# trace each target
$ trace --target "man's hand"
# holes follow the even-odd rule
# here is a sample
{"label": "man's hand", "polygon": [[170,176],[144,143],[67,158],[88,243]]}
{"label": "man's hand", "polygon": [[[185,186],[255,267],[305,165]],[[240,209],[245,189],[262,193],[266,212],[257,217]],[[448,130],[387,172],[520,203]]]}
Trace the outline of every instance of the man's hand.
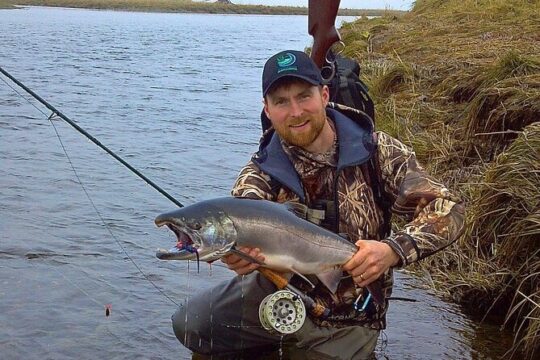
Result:
{"label": "man's hand", "polygon": [[[222,257],[221,261],[227,265],[229,269],[235,271],[239,275],[245,275],[250,273],[257,269],[260,265],[256,263],[250,262],[242,258],[236,254],[230,254]],[[243,247],[237,249],[243,252],[252,257],[262,262],[266,259],[260,254],[260,249],[256,248]]]}
{"label": "man's hand", "polygon": [[349,273],[353,277],[353,281],[359,286],[364,287],[376,280],[391,267],[395,265],[399,262],[399,258],[389,245],[378,241],[370,240],[358,240],[355,244],[358,248],[358,250],[354,256],[344,265],[343,269]]}

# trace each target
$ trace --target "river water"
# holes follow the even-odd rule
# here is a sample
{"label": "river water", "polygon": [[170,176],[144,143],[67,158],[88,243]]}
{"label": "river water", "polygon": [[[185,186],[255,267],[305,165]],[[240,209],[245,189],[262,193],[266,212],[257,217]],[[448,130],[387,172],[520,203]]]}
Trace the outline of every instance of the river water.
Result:
{"label": "river water", "polygon": [[[192,356],[173,336],[169,316],[194,292],[232,276],[231,272],[219,266],[197,270],[194,264],[158,261],[154,255],[157,247],[169,247],[174,241],[169,231],[155,228],[152,221],[158,213],[174,209],[173,204],[59,119],[46,120],[50,112],[24,94],[17,95],[8,79],[1,75],[0,100],[0,359],[187,359]],[[184,204],[227,194],[237,173],[256,148],[259,135],[260,79],[264,59],[284,48],[301,49],[310,44],[306,16],[201,15],[119,12],[34,7],[15,10],[0,10],[0,65]],[[389,327],[378,346],[379,359],[493,359],[500,355],[510,339],[493,328],[469,319],[456,305],[445,303],[423,289],[421,280],[399,272],[395,295],[418,300],[414,303],[394,301],[388,316]],[[107,317],[105,307],[112,307]]]}

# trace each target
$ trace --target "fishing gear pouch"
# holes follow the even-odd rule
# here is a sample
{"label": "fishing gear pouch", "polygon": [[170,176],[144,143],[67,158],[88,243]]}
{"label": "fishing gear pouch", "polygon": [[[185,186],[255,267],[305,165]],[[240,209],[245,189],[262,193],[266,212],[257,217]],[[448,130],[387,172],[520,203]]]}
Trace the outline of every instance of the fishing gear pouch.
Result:
{"label": "fishing gear pouch", "polygon": [[330,91],[330,101],[336,103],[362,111],[368,115],[374,123],[375,119],[374,104],[368,92],[369,90],[367,86],[360,78],[360,66],[358,62],[350,58],[344,57],[340,55],[334,55],[330,50],[327,55],[327,62],[321,71],[323,78]]}

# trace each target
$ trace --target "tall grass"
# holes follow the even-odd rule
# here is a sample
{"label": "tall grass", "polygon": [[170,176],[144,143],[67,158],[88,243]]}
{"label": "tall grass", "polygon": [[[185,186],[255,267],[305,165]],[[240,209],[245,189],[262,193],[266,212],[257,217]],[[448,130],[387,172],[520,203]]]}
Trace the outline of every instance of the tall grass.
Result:
{"label": "tall grass", "polygon": [[432,284],[442,295],[478,313],[503,315],[502,325],[515,331],[515,343],[508,356],[536,358],[540,355],[540,47],[540,1],[533,0],[417,0],[411,12],[402,16],[386,16],[370,20],[364,19],[345,25],[341,32],[346,45],[345,54],[357,58],[363,66],[363,77],[370,87],[376,103],[377,127],[391,133],[414,147],[420,159],[432,173],[444,180],[464,198],[468,206],[466,234],[454,245],[418,265],[417,269],[431,274]]}

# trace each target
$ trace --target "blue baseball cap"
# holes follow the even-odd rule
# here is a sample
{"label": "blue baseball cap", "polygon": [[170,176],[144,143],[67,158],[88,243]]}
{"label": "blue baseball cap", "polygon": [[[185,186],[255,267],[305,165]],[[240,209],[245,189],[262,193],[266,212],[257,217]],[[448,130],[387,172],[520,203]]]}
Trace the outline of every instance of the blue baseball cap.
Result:
{"label": "blue baseball cap", "polygon": [[273,84],[280,79],[286,77],[295,77],[306,81],[314,85],[321,85],[323,80],[319,69],[316,64],[312,61],[306,53],[294,50],[286,50],[278,53],[271,57],[265,64],[262,77],[262,85],[263,97],[265,96]]}

